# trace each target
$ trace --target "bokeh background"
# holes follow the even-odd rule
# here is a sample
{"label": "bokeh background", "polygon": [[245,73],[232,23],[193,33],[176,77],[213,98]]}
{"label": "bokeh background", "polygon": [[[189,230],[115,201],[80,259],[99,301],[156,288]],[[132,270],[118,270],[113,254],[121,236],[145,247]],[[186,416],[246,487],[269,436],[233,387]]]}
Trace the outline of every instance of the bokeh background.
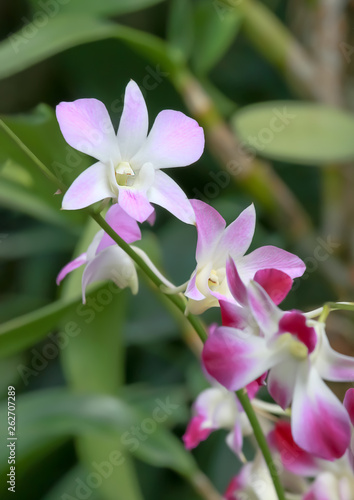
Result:
{"label": "bokeh background", "polygon": [[[59,500],[81,499],[104,500],[213,499],[213,491],[203,473],[221,493],[241,465],[225,444],[225,432],[217,431],[191,455],[183,450],[181,439],[190,415],[190,404],[206,385],[198,360],[200,344],[184,321],[141,276],[138,296],[105,284],[91,290],[87,307],[80,303],[80,271],[76,271],[59,289],[54,282],[61,267],[84,249],[98,228],[83,213],[60,211],[61,195],[53,196],[57,188],[39,171],[37,158],[67,185],[92,161],[65,145],[53,113],[57,103],[90,96],[104,101],[116,127],[119,122],[125,87],[130,79],[135,80],[145,94],[151,123],[161,109],[178,109],[197,119],[206,132],[206,151],[196,165],[170,172],[190,198],[197,197],[215,206],[229,223],[250,203],[255,203],[258,223],[252,248],[270,243],[299,254],[309,268],[284,303],[284,307],[311,310],[330,300],[353,300],[354,212],[354,149],[353,34],[354,2],[317,0],[167,0],[2,0],[0,4],[0,167],[0,321],[0,430],[0,496],[7,499],[7,386],[16,386],[17,422],[16,499]],[[145,225],[141,245],[175,284],[186,281],[195,267],[196,232],[157,207],[157,223],[152,229]],[[332,345],[345,354],[354,354],[352,315],[337,312],[330,317],[328,328]],[[221,320],[216,308],[202,316],[206,323]],[[337,384],[334,389],[341,398],[346,387]],[[252,455],[252,445],[247,445],[246,454]]]}

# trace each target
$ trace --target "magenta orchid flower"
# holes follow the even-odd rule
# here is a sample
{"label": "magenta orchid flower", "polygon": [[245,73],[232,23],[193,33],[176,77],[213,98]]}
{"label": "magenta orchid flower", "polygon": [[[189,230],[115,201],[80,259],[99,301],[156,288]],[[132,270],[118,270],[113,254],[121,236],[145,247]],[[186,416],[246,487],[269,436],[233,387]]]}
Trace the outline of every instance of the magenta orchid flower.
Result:
{"label": "magenta orchid flower", "polygon": [[160,111],[148,135],[148,114],[144,98],[135,81],[130,81],[126,88],[123,112],[116,136],[107,110],[103,103],[95,99],[80,99],[73,102],[63,102],[58,105],[56,111],[60,129],[67,143],[74,148],[97,159],[96,163],[84,171],[73,183],[64,196],[62,208],[69,210],[80,209],[107,198],[117,201],[124,211],[137,221],[142,222],[148,219],[154,211],[152,203],[162,206],[182,221],[191,224],[195,223],[194,213],[189,201],[179,186],[160,169],[190,165],[199,159],[204,149],[204,133],[196,121],[177,111],[169,110]]}
{"label": "magenta orchid flower", "polygon": [[277,454],[285,470],[286,470],[299,477],[309,478],[316,477],[315,481],[308,487],[306,492],[301,500],[349,500],[354,498],[354,483],[353,470],[351,466],[348,453],[338,460],[331,462],[315,457],[302,449],[294,442],[291,430],[290,422],[283,420],[279,420],[272,431],[268,434],[268,440],[271,450]]}
{"label": "magenta orchid flower", "polygon": [[354,358],[337,353],[330,347],[325,331],[325,325],[321,322],[308,319],[299,311],[284,312],[279,309],[260,285],[252,280],[247,289],[241,280],[234,263],[230,260],[228,268],[228,279],[234,295],[243,302],[244,306],[249,312],[248,316],[251,330],[224,326],[217,329],[206,341],[202,356],[205,367],[209,374],[229,390],[238,390],[269,370],[267,382],[269,393],[280,406],[285,409],[292,403],[292,431],[295,443],[310,453],[328,460],[333,460],[342,456],[349,445],[350,435],[349,417],[345,409],[323,380],[338,381],[354,381]]}
{"label": "magenta orchid flower", "polygon": [[[245,255],[251,243],[254,234],[256,218],[255,210],[253,204],[244,210],[236,220],[226,228],[226,222],[217,211],[202,201],[196,200],[190,200],[196,215],[196,221],[198,236],[196,255],[197,266],[190,279],[185,294],[189,299],[188,308],[193,314],[200,314],[208,308],[218,306],[218,300],[222,299],[233,301],[226,279],[226,262],[229,255],[237,264],[241,278],[246,284],[252,279],[256,279],[273,295],[273,299],[278,303],[285,298],[291,287],[293,279],[302,275],[305,270],[305,264],[295,255],[273,246],[260,247],[249,254]],[[279,281],[279,276],[274,276],[272,269],[280,270],[284,273]]]}

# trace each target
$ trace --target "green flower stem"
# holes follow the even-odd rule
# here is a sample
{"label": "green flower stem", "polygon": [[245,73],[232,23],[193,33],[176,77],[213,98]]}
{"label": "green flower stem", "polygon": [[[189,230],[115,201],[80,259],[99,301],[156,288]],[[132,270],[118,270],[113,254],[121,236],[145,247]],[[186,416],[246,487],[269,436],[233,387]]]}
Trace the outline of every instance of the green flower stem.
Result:
{"label": "green flower stem", "polygon": [[258,420],[248,396],[244,388],[236,392],[236,394],[246,414],[251,425],[256,439],[264,458],[268,468],[279,500],[286,500],[284,490],[274,463],[272,457],[272,455],[269,448],[265,437]]}
{"label": "green flower stem", "polygon": [[[246,414],[253,429],[255,436],[265,460],[271,476],[279,500],[286,500],[285,495],[266,440],[256,415],[249,399],[243,388],[236,392],[238,398]],[[101,215],[95,213],[90,211],[90,215],[100,226],[135,262],[140,268],[162,292],[161,287],[163,284],[160,279],[156,276],[143,260],[124,240],[120,238],[104,219]],[[192,314],[189,313],[185,316],[204,344],[208,336],[207,335],[203,326],[199,319]],[[181,297],[176,295],[165,294],[166,297],[173,302],[182,313],[185,313],[185,303]]]}

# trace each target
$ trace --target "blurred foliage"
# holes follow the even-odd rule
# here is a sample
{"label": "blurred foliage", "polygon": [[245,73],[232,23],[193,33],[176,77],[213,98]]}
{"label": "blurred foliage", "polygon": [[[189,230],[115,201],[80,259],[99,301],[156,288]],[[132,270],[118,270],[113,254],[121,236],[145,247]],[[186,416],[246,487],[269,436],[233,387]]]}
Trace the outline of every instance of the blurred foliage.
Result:
{"label": "blurred foliage", "polygon": [[[186,347],[186,327],[142,278],[138,296],[108,288],[106,284],[89,290],[87,306],[81,304],[80,271],[76,271],[58,291],[54,279],[63,265],[84,248],[97,228],[81,213],[60,211],[61,195],[54,195],[56,188],[40,171],[35,163],[0,127],[0,273],[1,277],[0,332],[0,388],[3,398],[0,408],[0,435],[6,435],[6,386],[16,385],[18,425],[17,500],[55,500],[75,497],[78,487],[95,470],[93,463],[107,462],[112,451],[120,451],[125,463],[90,493],[91,500],[200,498],[190,485],[198,466],[221,492],[241,465],[224,444],[225,432],[218,432],[191,454],[184,450],[180,439],[189,418],[190,403],[206,385],[197,357]],[[132,77],[145,93],[151,123],[158,112],[167,107],[191,114],[178,90],[186,67],[195,76],[223,117],[229,119],[242,140],[268,126],[274,107],[288,106],[299,118],[257,153],[272,160],[275,170],[302,202],[317,231],[323,224],[323,181],[321,168],[306,168],[353,160],[353,116],[323,105],[302,102],[278,72],[252,45],[243,31],[244,15],[241,9],[228,7],[222,1],[196,0],[10,0],[0,3],[0,110],[4,121],[30,151],[67,185],[92,161],[64,143],[53,110],[59,102],[92,96],[105,102],[116,127],[122,110],[125,85]],[[155,228],[144,227],[142,244],[152,258],[177,285],[187,280],[194,267],[195,232],[158,208]],[[233,182],[223,187],[214,180],[219,167],[209,148],[195,166],[171,172],[190,198],[203,196],[211,182],[214,194],[208,198],[229,223],[253,200]],[[336,297],[332,285],[316,268],[286,301],[284,307],[312,308]],[[122,435],[151,416],[158,402],[169,400],[175,406],[168,418],[140,441],[136,451],[122,445]],[[291,251],[283,232],[275,230],[263,207],[256,202],[258,221],[253,247],[274,243]],[[263,2],[285,23],[288,2]],[[1,498],[5,498],[6,451],[0,446]],[[205,314],[205,321],[219,321],[219,312],[213,309]],[[108,290],[112,299],[105,307],[96,301]]]}

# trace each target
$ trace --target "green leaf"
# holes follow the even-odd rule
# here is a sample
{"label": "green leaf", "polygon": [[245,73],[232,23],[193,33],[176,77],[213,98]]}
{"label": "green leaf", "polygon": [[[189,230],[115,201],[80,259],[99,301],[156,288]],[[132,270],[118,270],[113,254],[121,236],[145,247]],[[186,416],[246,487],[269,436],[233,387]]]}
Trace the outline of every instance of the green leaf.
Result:
{"label": "green leaf", "polygon": [[[29,215],[39,220],[66,228],[67,226],[67,219],[62,214],[59,209],[59,207],[56,209],[49,205],[35,193],[27,189],[20,185],[4,179],[0,176],[0,206]],[[52,192],[53,195],[53,187]]]}
{"label": "green leaf", "polygon": [[194,31],[193,12],[192,5],[190,0],[171,0],[167,26],[167,37],[169,44],[181,53],[184,59],[188,59],[191,54],[194,42]]}
{"label": "green leaf", "polygon": [[354,118],[352,114],[325,105],[291,101],[273,101],[245,107],[234,115],[232,122],[235,131],[245,143],[254,149],[261,155],[276,160],[316,166],[326,164],[349,161],[354,159]]}
{"label": "green leaf", "polygon": [[[54,7],[41,8],[40,10],[51,17],[53,17],[60,13],[70,13],[81,14],[83,13],[96,16],[106,16],[127,14],[147,8],[162,2],[163,0],[93,0],[78,0],[72,1],[71,0],[64,2],[56,2]],[[38,0],[30,0],[35,12],[38,12]]]}
{"label": "green leaf", "polygon": [[[44,337],[53,329],[69,314],[74,311],[87,318],[91,316],[84,311],[89,311],[82,305],[82,296],[67,300],[62,299],[52,303],[37,310],[6,322],[0,326],[0,359],[23,350],[39,341]],[[68,322],[64,331],[68,336],[77,334],[77,326],[73,325]],[[96,292],[92,292],[88,297],[94,297]]]}
{"label": "green leaf", "polygon": [[[6,238],[2,239],[0,243],[0,258],[5,259],[16,259],[34,255],[40,255],[46,253],[54,253],[68,251],[72,250],[75,242],[74,237],[66,232],[60,230],[56,227],[38,225],[28,228],[8,234]],[[58,222],[52,218],[51,221]],[[17,206],[10,207],[17,209]]]}
{"label": "green leaf", "polygon": [[[152,414],[145,414],[122,400],[108,395],[87,395],[72,393],[65,389],[53,389],[49,390],[33,392],[16,398],[16,414],[21,416],[21,424],[18,428],[17,434],[19,445],[17,451],[17,458],[21,460],[59,438],[92,434],[100,436],[110,436],[113,446],[122,447],[150,465],[170,468],[187,477],[193,476],[196,472],[196,465],[192,457],[184,448],[181,442],[162,426]],[[173,411],[172,402],[164,401],[157,401],[155,409],[159,419]],[[0,423],[1,435],[7,435],[7,402],[0,405]],[[8,451],[6,447],[0,447],[0,470],[7,468]],[[142,439],[134,436],[134,426],[141,430]],[[154,431],[150,432],[153,427]]]}
{"label": "green leaf", "polygon": [[35,36],[26,35],[26,27],[11,36],[0,44],[0,79],[8,77],[34,65],[35,64],[63,51],[82,44],[110,38],[117,38],[127,43],[154,62],[165,66],[168,70],[173,71],[180,60],[180,54],[168,48],[164,42],[155,36],[124,26],[107,21],[95,19],[82,13],[75,15],[59,15],[53,18],[45,25],[38,30]]}
{"label": "green leaf", "polygon": [[194,47],[192,59],[192,64],[196,72],[200,74],[205,74],[213,68],[222,57],[231,44],[238,32],[241,25],[241,15],[237,9],[227,9],[223,16],[218,15],[214,2],[199,0],[195,5],[194,20],[195,26]]}

